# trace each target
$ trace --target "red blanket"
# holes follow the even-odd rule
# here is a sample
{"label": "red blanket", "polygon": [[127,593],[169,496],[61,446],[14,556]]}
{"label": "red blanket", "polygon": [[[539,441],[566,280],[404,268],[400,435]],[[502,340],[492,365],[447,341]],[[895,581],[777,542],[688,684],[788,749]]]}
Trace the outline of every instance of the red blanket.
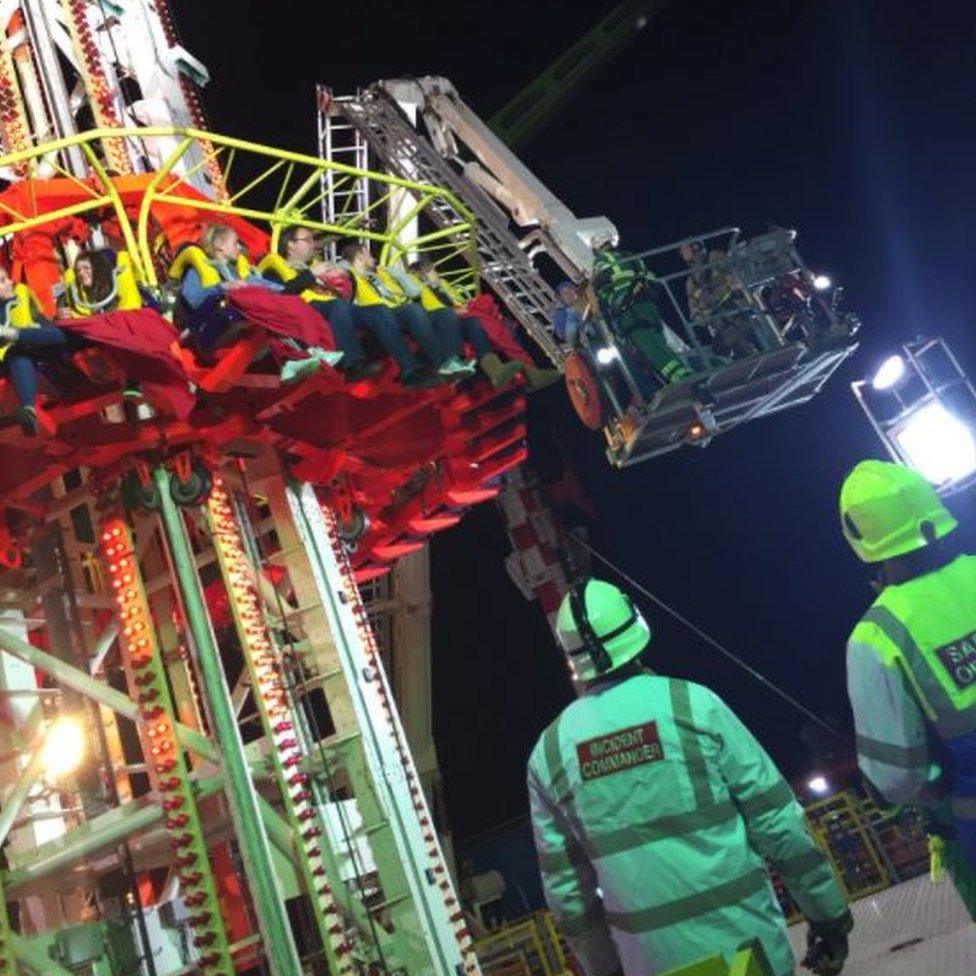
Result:
{"label": "red blanket", "polygon": [[331,328],[322,316],[298,296],[280,294],[257,286],[236,288],[227,293],[228,303],[242,314],[250,322],[280,336],[297,339],[308,345],[331,350],[337,348]]}
{"label": "red blanket", "polygon": [[459,310],[461,315],[469,314],[478,318],[481,322],[488,340],[506,359],[517,360],[529,365],[534,364],[532,359],[515,337],[512,330],[503,317],[493,297],[486,292],[469,301],[464,309]]}
{"label": "red blanket", "polygon": [[138,310],[116,311],[84,318],[57,320],[57,325],[107,349],[126,374],[139,384],[143,394],[154,406],[184,420],[193,409],[195,401],[184,366],[173,350],[177,337],[172,326],[154,309],[143,308]]}

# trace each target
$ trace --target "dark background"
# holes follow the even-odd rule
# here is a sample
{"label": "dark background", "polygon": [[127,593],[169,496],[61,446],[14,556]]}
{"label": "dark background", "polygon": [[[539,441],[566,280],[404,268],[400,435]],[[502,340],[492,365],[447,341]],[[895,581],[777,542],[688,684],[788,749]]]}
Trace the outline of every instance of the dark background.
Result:
{"label": "dark background", "polygon": [[[882,452],[847,388],[898,343],[921,333],[945,335],[966,365],[973,363],[974,256],[973,217],[976,10],[971,2],[903,3],[890,0],[820,0],[816,2],[675,0],[519,154],[578,215],[609,215],[633,251],[729,223],[760,232],[771,221],[798,228],[805,259],[846,285],[847,304],[863,318],[862,350],[813,404],[737,431],[702,451],[688,449],[624,472],[612,471],[602,457],[600,439],[578,428],[560,390],[533,398],[532,423],[567,436],[578,470],[602,517],[591,533],[597,547],[814,710],[849,728],[843,669],[844,639],[871,596],[865,571],[846,548],[837,528],[836,494],[845,472],[862,457]],[[216,130],[308,151],[314,141],[313,85],[322,80],[342,94],[383,76],[446,74],[476,111],[487,118],[615,4],[496,0],[489,4],[368,2],[316,6],[296,0],[237,4],[173,0],[185,44],[214,74],[204,97]],[[523,764],[539,731],[572,696],[540,609],[522,601],[501,565],[508,549],[499,513],[486,504],[433,544],[435,726],[453,828],[462,839],[524,812]],[[666,618],[646,607],[658,634],[649,661],[658,669],[708,683],[725,696],[791,776],[804,776],[812,763],[797,734],[803,718]],[[972,503],[967,496],[953,506],[965,516]]]}

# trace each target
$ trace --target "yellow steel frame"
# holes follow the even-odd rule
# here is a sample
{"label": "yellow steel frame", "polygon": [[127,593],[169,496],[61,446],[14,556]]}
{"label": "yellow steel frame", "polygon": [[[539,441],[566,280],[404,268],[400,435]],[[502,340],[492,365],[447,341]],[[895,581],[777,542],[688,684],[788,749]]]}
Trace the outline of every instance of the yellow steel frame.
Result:
{"label": "yellow steel frame", "polygon": [[[48,224],[60,218],[101,211],[111,214],[120,227],[138,279],[150,288],[158,284],[149,237],[154,209],[161,205],[180,205],[213,214],[214,220],[231,216],[262,224],[271,232],[273,245],[282,229],[299,223],[323,234],[367,240],[378,246],[380,263],[403,263],[409,255],[429,255],[452,287],[469,296],[476,292],[479,277],[474,217],[449,190],[286,150],[190,128],[148,127],[119,129],[95,129],[0,157],[0,167],[22,167],[32,191],[29,213],[20,213],[0,201],[0,213],[5,213],[11,222],[0,227],[0,238]],[[111,139],[177,142],[147,185],[133,226],[117,188],[101,163],[96,148]],[[332,223],[321,220],[320,206],[327,191],[325,176],[333,189],[359,179],[367,179],[380,190],[365,211],[340,213]],[[220,163],[227,183],[236,166],[248,170],[245,184],[222,199],[202,199],[186,191],[188,181],[215,159]],[[47,213],[38,213],[32,184],[43,174],[71,180],[91,198]],[[449,227],[424,227],[414,235],[415,222],[440,201],[462,217]],[[59,162],[59,157],[74,146],[83,151],[93,174],[87,181],[73,177]],[[375,228],[376,215],[398,195],[407,194],[414,203],[383,230]]]}

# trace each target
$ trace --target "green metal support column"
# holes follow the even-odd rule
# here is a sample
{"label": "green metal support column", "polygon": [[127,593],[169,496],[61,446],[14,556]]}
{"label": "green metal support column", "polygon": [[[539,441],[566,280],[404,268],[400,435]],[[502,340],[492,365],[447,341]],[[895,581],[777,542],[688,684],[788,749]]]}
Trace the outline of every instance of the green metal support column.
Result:
{"label": "green metal support column", "polygon": [[174,573],[178,582],[189,631],[195,647],[203,692],[215,736],[220,748],[226,791],[263,940],[265,954],[274,976],[302,976],[302,969],[274,869],[268,837],[260,813],[257,794],[253,785],[213,630],[206,610],[202,591],[180,511],[170,497],[168,471],[158,466],[152,474],[160,498],[160,513]]}

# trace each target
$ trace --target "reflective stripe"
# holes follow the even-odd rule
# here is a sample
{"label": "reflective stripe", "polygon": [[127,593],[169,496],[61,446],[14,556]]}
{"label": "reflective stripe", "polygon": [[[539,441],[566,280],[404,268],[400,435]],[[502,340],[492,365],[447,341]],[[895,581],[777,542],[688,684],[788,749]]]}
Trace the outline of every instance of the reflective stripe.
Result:
{"label": "reflective stripe", "polygon": [[928,748],[923,745],[909,747],[881,741],[859,734],[856,738],[857,751],[859,756],[877,761],[888,765],[909,769],[923,768],[927,767],[929,760]]}
{"label": "reflective stripe", "polygon": [[701,915],[724,908],[738,905],[741,901],[766,889],[769,883],[763,869],[757,868],[734,880],[687,897],[633,912],[626,913],[606,912],[606,918],[611,926],[632,934],[637,934],[678,924]]}
{"label": "reflective stripe", "polygon": [[824,868],[829,876],[830,872],[827,866],[826,857],[818,848],[814,847],[802,854],[776,862],[775,865],[782,874],[794,877],[799,877],[816,868]]}
{"label": "reflective stripe", "polygon": [[773,810],[778,810],[795,800],[794,794],[788,783],[781,779],[775,784],[756,796],[743,800],[737,801],[739,809],[744,817],[748,819]]}
{"label": "reflective stripe", "polygon": [[580,916],[556,918],[556,922],[564,935],[572,937],[584,935],[588,930],[598,926],[602,927],[604,923],[604,912],[602,902],[598,902],[591,906]]}
{"label": "reflective stripe", "polygon": [[905,624],[886,606],[875,604],[866,613],[863,620],[875,624],[901,652],[899,660],[906,668],[906,676],[911,683],[928,718],[934,723],[941,738],[953,737],[976,729],[976,709],[970,708],[961,710],[957,708]]}
{"label": "reflective stripe", "polygon": [[687,682],[673,678],[668,680],[672,707],[686,765],[694,794],[696,807],[701,808],[711,805],[712,797],[705,760],[698,737],[698,730],[694,725],[690,699],[690,687]]}
{"label": "reflective stripe", "polygon": [[548,726],[543,734],[543,753],[548,773],[548,792],[554,804],[561,805],[569,793],[567,772],[563,764],[560,751],[558,731],[562,716],[560,715],[555,721]]}
{"label": "reflective stripe", "polygon": [[540,851],[538,857],[540,868],[544,873],[557,873],[571,870],[579,874],[581,868],[588,863],[586,855],[582,847],[572,838],[563,837],[567,845],[563,851],[556,850]]}
{"label": "reflective stripe", "polygon": [[637,824],[630,824],[615,830],[591,834],[586,839],[587,852],[592,860],[632,850],[653,842],[671,839],[715,827],[737,817],[737,810],[731,801],[727,800],[687,812],[662,816]]}

